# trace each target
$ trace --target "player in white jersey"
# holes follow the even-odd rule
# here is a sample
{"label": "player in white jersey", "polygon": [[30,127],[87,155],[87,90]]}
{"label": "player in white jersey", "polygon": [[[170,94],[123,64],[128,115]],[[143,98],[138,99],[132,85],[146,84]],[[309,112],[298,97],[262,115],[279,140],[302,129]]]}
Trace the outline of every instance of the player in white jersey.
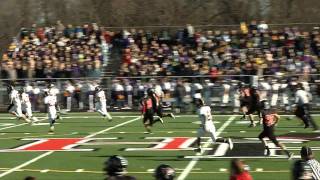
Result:
{"label": "player in white jersey", "polygon": [[44,98],[44,102],[47,106],[48,110],[48,118],[50,126],[49,133],[53,133],[54,131],[54,125],[57,118],[57,97],[55,95],[49,94],[47,93],[49,92],[45,92],[46,97]]}
{"label": "player in white jersey", "polygon": [[98,85],[95,89],[95,99],[96,111],[100,113],[104,118],[104,119],[108,119],[110,122],[112,119],[111,115],[107,112],[107,108],[106,101],[105,93]]}
{"label": "player in white jersey", "polygon": [[32,122],[29,119],[22,114],[21,103],[20,96],[18,91],[14,89],[14,87],[10,85],[7,89],[9,94],[10,104],[8,108],[8,112],[12,114],[18,118],[19,120],[22,119],[29,123]]}
{"label": "player in white jersey", "polygon": [[30,101],[29,96],[26,92],[26,90],[24,87],[21,91],[21,103],[22,111],[25,115],[26,117],[32,121],[37,121],[37,118],[35,117],[33,117],[32,110],[31,102]]}
{"label": "player in white jersey", "polygon": [[195,102],[198,109],[198,112],[201,123],[199,130],[198,128],[197,143],[197,147],[196,151],[199,152],[201,151],[201,146],[200,148],[201,142],[201,137],[202,137],[207,133],[209,134],[211,138],[213,143],[217,142],[228,143],[230,149],[233,149],[233,144],[230,138],[226,139],[222,138],[218,138],[216,134],[216,129],[213,123],[212,117],[211,110],[210,106],[207,106],[205,105],[203,100],[201,99],[196,99]]}

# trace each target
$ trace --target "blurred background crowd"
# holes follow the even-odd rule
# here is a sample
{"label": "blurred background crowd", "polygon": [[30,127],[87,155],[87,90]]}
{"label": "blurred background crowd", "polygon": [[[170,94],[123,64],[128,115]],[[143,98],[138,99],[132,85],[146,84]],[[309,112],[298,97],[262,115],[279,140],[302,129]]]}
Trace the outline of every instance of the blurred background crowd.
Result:
{"label": "blurred background crowd", "polygon": [[[40,27],[34,25],[30,28],[22,28],[18,37],[13,40],[1,61],[1,78],[13,80],[27,78],[47,78],[47,80],[17,81],[20,86],[26,86],[31,97],[37,97],[50,81],[55,84],[62,102],[68,110],[75,110],[80,109],[93,110],[93,91],[95,86],[100,85],[106,90],[108,97],[108,104],[115,109],[135,109],[138,105],[139,99],[143,97],[146,89],[151,87],[161,89],[163,96],[164,105],[169,108],[175,108],[179,111],[184,111],[195,96],[202,95],[206,100],[207,104],[233,107],[235,112],[239,105],[237,91],[240,82],[256,86],[273,106],[287,106],[292,100],[295,84],[301,81],[313,97],[313,102],[317,106],[319,90],[318,74],[320,66],[319,62],[320,52],[320,30],[317,26],[308,30],[303,30],[296,27],[282,27],[272,28],[266,23],[253,21],[249,24],[241,23],[238,28],[229,28],[225,30],[200,29],[188,24],[183,29],[154,31],[138,29],[132,29],[108,30],[94,23],[81,26],[65,25],[58,21],[54,26]],[[38,107],[36,103],[41,101],[34,98],[34,108]],[[105,71],[111,71],[112,76],[106,76]],[[63,78],[58,81],[54,78]]]}

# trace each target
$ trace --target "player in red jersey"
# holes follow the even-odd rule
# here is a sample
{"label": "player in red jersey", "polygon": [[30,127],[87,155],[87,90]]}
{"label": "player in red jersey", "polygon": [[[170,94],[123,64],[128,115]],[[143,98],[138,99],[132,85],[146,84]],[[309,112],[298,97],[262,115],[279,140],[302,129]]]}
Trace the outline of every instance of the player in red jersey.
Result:
{"label": "player in red jersey", "polygon": [[231,162],[231,171],[230,180],[253,180],[253,179],[248,171],[246,167],[248,167],[248,166],[244,164],[244,162],[239,159],[233,159]]}

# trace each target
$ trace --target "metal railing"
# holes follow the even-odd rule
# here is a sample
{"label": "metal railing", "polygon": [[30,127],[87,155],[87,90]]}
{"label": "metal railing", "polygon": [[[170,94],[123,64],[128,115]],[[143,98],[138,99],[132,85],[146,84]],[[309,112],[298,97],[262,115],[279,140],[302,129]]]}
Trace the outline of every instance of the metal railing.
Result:
{"label": "metal railing", "polygon": [[[313,109],[317,109],[320,104],[320,100],[319,96],[320,92],[319,74],[310,74],[302,76],[303,75],[263,76],[235,75],[220,75],[216,77],[208,76],[154,76],[132,77],[114,77],[92,78],[88,77],[84,78],[70,78],[48,79],[41,78],[27,79],[19,79],[14,81],[17,89],[26,88],[32,102],[33,110],[40,111],[44,111],[43,99],[43,95],[49,84],[52,83],[58,91],[57,95],[61,106],[70,111],[94,111],[94,88],[98,85],[104,89],[108,98],[108,105],[110,110],[130,110],[135,111],[139,109],[139,103],[148,88],[162,89],[163,93],[162,103],[166,109],[173,110],[179,112],[189,112],[194,110],[192,102],[194,97],[200,94],[208,105],[213,105],[215,111],[225,111],[236,112],[240,108],[238,88],[239,82],[245,82],[252,85],[257,86],[265,98],[270,101],[271,105],[276,107],[280,110],[290,110],[290,105],[294,103],[294,87],[297,82],[303,82],[309,92],[312,96]],[[0,111],[5,113],[8,102],[8,95],[6,89],[6,84],[13,82],[9,79],[0,79]],[[309,80],[304,81],[302,77]]]}

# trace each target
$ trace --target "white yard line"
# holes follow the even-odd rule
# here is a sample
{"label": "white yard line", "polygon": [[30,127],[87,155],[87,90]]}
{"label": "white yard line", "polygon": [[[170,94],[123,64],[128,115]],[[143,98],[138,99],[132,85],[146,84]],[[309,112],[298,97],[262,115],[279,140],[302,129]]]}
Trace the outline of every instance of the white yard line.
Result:
{"label": "white yard line", "polygon": [[[197,157],[193,158],[192,159],[184,169],[183,171],[177,179],[178,180],[183,180],[188,176],[191,171],[195,166],[199,160],[199,158]],[[222,132],[236,117],[237,116],[231,116],[217,131],[216,135],[219,136]],[[210,145],[212,140],[210,138],[203,147],[206,148]],[[201,152],[196,154],[197,156],[201,156],[206,152],[204,151]]]}
{"label": "white yard line", "polygon": [[[1,178],[12,173],[16,171],[37,161],[45,157],[50,155],[56,151],[48,151],[24,163],[13,168],[9,169],[3,173],[0,174],[0,178]],[[84,139],[89,138],[91,138],[95,136],[103,133],[114,129],[120,127],[138,120],[141,117],[137,117],[137,118],[132,119],[119,124],[112,127],[107,128],[103,130],[96,132],[84,137]]]}
{"label": "white yard line", "polygon": [[[0,131],[3,130],[12,128],[21,126],[30,124],[28,123],[22,123],[20,124],[14,125],[2,128],[0,128]],[[39,120],[35,121],[36,123],[39,122],[46,120],[47,120],[47,117],[43,117],[44,119]]]}

